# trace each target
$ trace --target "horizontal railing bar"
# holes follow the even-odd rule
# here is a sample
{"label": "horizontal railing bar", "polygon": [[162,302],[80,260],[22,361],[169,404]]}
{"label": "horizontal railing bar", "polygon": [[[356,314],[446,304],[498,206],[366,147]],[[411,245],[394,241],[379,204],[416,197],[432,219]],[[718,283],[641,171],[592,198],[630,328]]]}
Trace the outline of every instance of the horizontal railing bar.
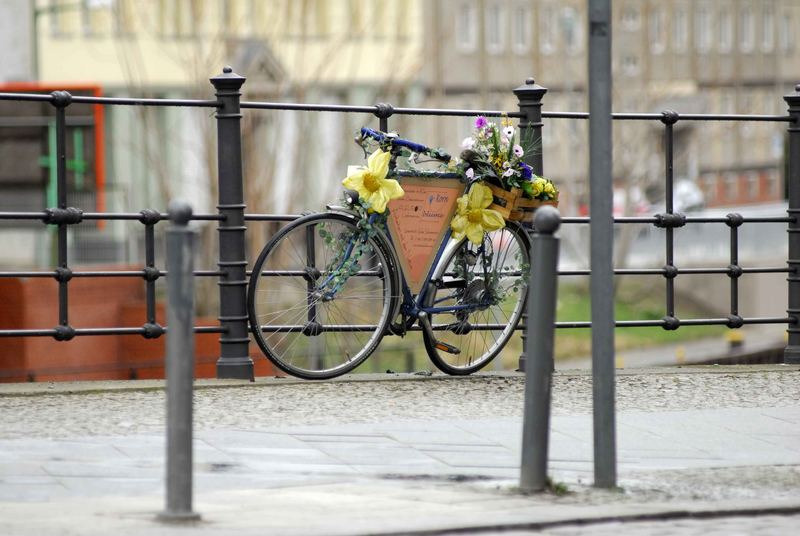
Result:
{"label": "horizontal railing bar", "polygon": [[[71,101],[77,103],[111,105],[173,106],[200,107],[219,107],[220,103],[216,100],[141,98],[119,97],[102,97],[82,95],[72,95]],[[340,112],[378,114],[383,110],[377,106],[342,105],[272,102],[244,101],[239,104],[242,109],[270,109],[274,110]],[[509,112],[493,110],[440,109],[430,108],[410,108],[399,107],[390,109],[393,115],[473,116],[477,115],[520,118],[525,116],[520,112]],[[744,121],[793,122],[792,116],[759,114],[678,114],[679,120],[700,121]],[[53,98],[50,94],[0,93],[0,100],[39,101],[52,102]],[[664,114],[659,113],[612,113],[612,118],[619,120],[663,120]],[[589,119],[589,112],[571,112],[543,111],[542,118],[577,119]]]}
{"label": "horizontal railing bar", "polygon": [[192,107],[204,107],[215,108],[220,106],[219,102],[215,100],[175,99],[145,98],[111,97],[97,97],[78,95],[72,95],[72,102],[78,103],[112,105],[161,106]]}
{"label": "horizontal railing bar", "polygon": [[[71,273],[71,277],[142,277],[146,275],[145,271],[125,270],[119,271],[76,271]],[[8,271],[0,273],[0,278],[51,278],[56,277],[57,273],[53,271]],[[675,270],[678,275],[715,274],[727,274],[730,270],[721,266],[720,268],[679,268]],[[614,269],[614,275],[664,275],[665,271],[663,268],[642,268],[640,269]],[[793,271],[788,267],[740,267],[743,273],[788,273]],[[260,275],[268,277],[306,277],[306,273],[298,270],[294,271],[262,271]],[[226,275],[224,271],[214,270],[195,270],[192,275],[200,277],[220,277]],[[561,270],[556,273],[560,276],[588,276],[591,272],[588,268],[578,270]],[[360,271],[353,276],[366,276],[377,277],[382,272],[376,271]],[[165,277],[169,275],[167,270],[158,270],[159,277]],[[520,275],[520,272],[508,272],[509,276]],[[248,277],[252,276],[252,271],[248,270],[245,272]],[[325,272],[320,273],[324,276]]]}
{"label": "horizontal railing bar", "polygon": [[[90,220],[138,220],[142,218],[142,214],[138,213],[98,213],[88,212],[83,214],[83,219]],[[217,221],[224,220],[226,216],[219,214],[192,214],[192,216],[188,219],[198,221]],[[169,219],[169,213],[159,213],[157,217],[161,221]]]}
{"label": "horizontal railing bar", "polygon": [[303,215],[295,215],[289,214],[285,215],[277,214],[245,214],[243,218],[247,221],[292,221],[300,218]]}
{"label": "horizontal railing bar", "polygon": [[[138,271],[132,270],[121,270],[119,271],[76,271],[69,274],[73,277],[144,277],[147,273],[143,270]],[[53,278],[58,274],[54,271],[9,271],[7,272],[0,272],[0,278],[15,278]],[[205,277],[209,276],[216,277],[220,277],[226,275],[226,273],[218,270],[197,270],[193,272],[193,276]],[[169,275],[167,270],[158,270],[159,277],[164,277]]]}
{"label": "horizontal railing bar", "polygon": [[[131,328],[85,328],[75,329],[75,336],[134,335],[144,335],[144,328],[129,327]],[[0,337],[55,336],[56,329],[37,329],[9,330],[0,330]],[[712,318],[710,319],[680,319],[680,326],[719,325],[726,325],[730,322],[728,318]],[[666,323],[662,320],[636,320],[632,321],[616,321],[615,326],[619,328],[628,327],[663,327]],[[743,319],[743,324],[786,324],[791,323],[792,319],[787,317],[756,317]],[[322,331],[341,332],[373,331],[377,325],[338,325],[331,327],[324,327]],[[262,332],[296,332],[301,331],[303,326],[299,325],[282,325],[284,326],[261,327]],[[591,328],[591,321],[571,321],[569,322],[556,322],[555,327],[560,329],[583,328]],[[226,328],[219,326],[194,326],[194,333],[224,333]],[[488,330],[505,330],[506,324],[474,324],[471,329],[483,331]],[[448,324],[436,324],[431,327],[436,331],[444,331],[448,329]],[[422,331],[421,326],[413,325],[408,331]],[[515,330],[524,329],[520,324]],[[167,327],[163,328],[168,331]]]}
{"label": "horizontal railing bar", "polygon": [[0,219],[11,220],[40,220],[47,216],[45,212],[0,212]]}
{"label": "horizontal railing bar", "polygon": [[[787,216],[767,217],[748,217],[744,216],[741,223],[791,223],[795,219]],[[616,217],[613,219],[614,223],[627,224],[654,224],[659,220],[655,217],[648,216],[644,217]],[[685,223],[727,223],[728,219],[724,216],[714,217],[702,217],[686,216]],[[560,220],[562,224],[589,224],[591,221],[589,216],[584,217],[564,217]]]}
{"label": "horizontal railing bar", "polygon": [[[142,213],[102,213],[86,212],[82,214],[82,219],[87,220],[142,220]],[[0,219],[17,220],[41,220],[48,216],[44,210],[40,212],[0,212]],[[193,214],[189,219],[199,221],[220,221],[225,219],[225,216],[220,214]],[[169,220],[169,214],[165,213],[160,213],[154,216],[160,221]]]}
{"label": "horizontal railing bar", "polygon": [[[260,109],[294,111],[311,111],[357,113],[378,114],[383,112],[383,108],[375,105],[371,106],[298,103],[271,102],[243,101],[239,106],[244,109]],[[424,115],[447,116],[464,116],[468,117],[480,115],[494,117],[509,117],[520,118],[524,116],[519,112],[509,112],[494,110],[446,109],[424,108],[391,107],[391,115]]]}
{"label": "horizontal railing bar", "polygon": [[[782,216],[780,217],[743,217],[742,222],[745,223],[791,223],[795,219],[787,216]],[[727,223],[727,217],[698,217],[686,216],[686,223]]]}
{"label": "horizontal railing bar", "polygon": [[[308,278],[308,272],[301,270],[264,270],[260,272],[260,276],[275,277],[295,277]],[[377,277],[379,276],[384,272],[376,270],[364,270],[351,275],[356,276],[366,276]],[[320,271],[318,276],[324,277],[330,274],[332,272],[324,271]],[[247,275],[252,277],[252,271],[248,270]]]}
{"label": "horizontal railing bar", "polygon": [[50,94],[14,93],[0,93],[0,100],[34,101],[45,102],[51,102],[53,99]]}
{"label": "horizontal railing bar", "polygon": [[[115,328],[75,328],[75,336],[97,336],[120,335],[144,335],[146,329],[139,327],[119,327]],[[28,329],[12,330],[4,329],[0,331],[0,337],[53,337],[56,333],[56,329]],[[219,326],[194,326],[194,333],[222,333],[226,331],[226,328]],[[168,326],[162,326],[166,333],[168,331]]]}
{"label": "horizontal railing bar", "polygon": [[[113,97],[101,97],[82,95],[71,95],[71,102],[75,103],[90,104],[113,105],[133,105],[156,106],[219,107],[219,101],[213,100],[177,99],[145,98]],[[7,93],[0,93],[0,100],[39,101],[52,102],[53,98],[51,94]]]}
{"label": "horizontal railing bar", "polygon": [[[680,319],[680,325],[678,329],[683,326],[720,325],[727,325],[731,321],[727,318],[711,318],[707,319],[697,318],[695,319]],[[616,321],[614,326],[618,328],[633,327],[662,327],[666,324],[663,320],[634,320],[630,321]],[[792,322],[792,319],[787,317],[753,317],[753,318],[742,318],[744,324],[787,324]],[[583,328],[591,328],[591,321],[571,321],[569,322],[556,322],[555,327],[560,329]]]}
{"label": "horizontal railing bar", "polygon": [[[82,216],[84,220],[140,220],[143,216],[139,213],[87,213]],[[248,221],[292,221],[298,219],[303,215],[293,214],[245,214],[244,219]],[[17,220],[36,220],[46,218],[47,212],[0,212],[0,219]],[[795,219],[787,216],[765,217],[746,217],[742,219],[742,223],[791,223]],[[650,215],[642,217],[614,217],[613,222],[621,224],[655,224],[658,220]],[[686,216],[686,223],[727,223],[727,218],[723,216],[715,217],[704,217]],[[195,214],[189,219],[199,221],[222,221],[226,217],[221,214]],[[562,217],[561,224],[589,224],[591,220],[587,217]],[[170,216],[166,213],[161,213],[157,216],[159,220],[167,220]]]}
{"label": "horizontal railing bar", "polygon": [[[733,121],[778,122],[793,122],[792,116],[775,115],[755,114],[750,115],[744,114],[677,114],[678,119],[686,121]],[[664,114],[660,113],[611,113],[612,119],[619,120],[647,120],[660,121],[664,119]],[[590,115],[588,112],[558,112],[542,111],[543,118],[566,119],[589,119]]]}
{"label": "horizontal railing bar", "polygon": [[[620,268],[614,270],[614,275],[664,275],[666,271],[662,268]],[[695,275],[693,274],[727,274],[731,271],[726,267],[719,267],[715,268],[676,268],[675,274]],[[740,267],[743,273],[788,273],[792,271],[788,266],[784,267]],[[587,276],[591,274],[591,270],[587,269],[580,269],[576,270],[561,270],[556,273],[560,276]]]}

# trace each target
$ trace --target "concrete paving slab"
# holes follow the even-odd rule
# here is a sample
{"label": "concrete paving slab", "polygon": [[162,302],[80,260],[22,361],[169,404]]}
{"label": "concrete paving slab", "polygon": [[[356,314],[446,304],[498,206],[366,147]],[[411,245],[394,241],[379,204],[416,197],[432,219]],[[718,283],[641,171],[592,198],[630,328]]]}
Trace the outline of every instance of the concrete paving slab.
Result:
{"label": "concrete paving slab", "polygon": [[[188,529],[199,534],[369,534],[525,524],[688,509],[772,506],[800,507],[799,403],[796,368],[740,372],[661,372],[621,376],[627,394],[618,416],[619,475],[624,491],[610,492],[592,489],[592,421],[584,402],[585,376],[574,376],[569,392],[553,406],[550,474],[572,490],[567,496],[518,494],[521,436],[518,379],[508,376],[431,381],[275,384],[282,398],[314,396],[314,413],[272,416],[262,411],[229,414],[229,407],[254,407],[271,397],[271,383],[254,386],[233,383],[195,393],[204,412],[195,437],[195,507],[204,520]],[[163,508],[163,430],[149,408],[163,405],[163,397],[152,391],[115,390],[110,405],[103,390],[21,395],[17,389],[10,404],[0,385],[0,423],[16,422],[10,430],[0,426],[0,534],[27,536],[35,534],[186,534],[187,529],[154,522],[154,515]],[[357,415],[337,413],[334,408],[347,406],[345,396],[363,400],[393,400],[399,391],[404,405],[419,411],[392,417],[389,406]],[[23,420],[31,437],[8,438],[21,431]],[[327,422],[314,423],[327,402]],[[21,415],[47,415],[38,421],[19,419]],[[149,412],[141,423],[132,409]],[[435,398],[435,413],[429,411],[429,398]],[[452,394],[440,388],[451,384]],[[48,398],[41,406],[36,396]]]}

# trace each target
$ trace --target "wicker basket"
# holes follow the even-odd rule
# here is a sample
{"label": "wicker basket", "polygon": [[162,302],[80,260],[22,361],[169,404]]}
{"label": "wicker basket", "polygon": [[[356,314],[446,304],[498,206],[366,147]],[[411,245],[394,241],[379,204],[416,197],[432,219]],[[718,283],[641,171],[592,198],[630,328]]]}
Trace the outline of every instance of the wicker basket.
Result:
{"label": "wicker basket", "polygon": [[503,189],[493,184],[485,183],[490,189],[494,197],[494,201],[488,208],[498,211],[502,215],[504,219],[508,220],[532,223],[536,208],[547,205],[558,207],[558,199],[546,201],[534,199],[528,199],[523,197],[523,190],[519,188],[513,188],[509,191]]}

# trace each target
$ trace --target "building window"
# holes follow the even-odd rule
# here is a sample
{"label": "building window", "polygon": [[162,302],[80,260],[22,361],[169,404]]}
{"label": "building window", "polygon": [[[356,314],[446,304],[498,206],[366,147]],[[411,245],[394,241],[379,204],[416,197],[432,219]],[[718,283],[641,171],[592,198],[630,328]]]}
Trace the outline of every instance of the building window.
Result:
{"label": "building window", "polygon": [[514,7],[512,12],[511,29],[512,49],[517,54],[523,54],[529,52],[531,41],[531,9],[528,5],[519,4]]}
{"label": "building window", "polygon": [[711,47],[711,21],[710,14],[706,6],[701,6],[696,13],[695,26],[695,39],[698,52],[705,53],[709,51]]}
{"label": "building window", "polygon": [[651,47],[651,51],[655,54],[660,54],[664,52],[666,48],[667,27],[665,17],[665,10],[661,7],[655,7],[650,14],[649,25],[649,38]]}
{"label": "building window", "polygon": [[131,36],[134,32],[133,15],[130,0],[115,0],[113,8],[113,27],[115,34],[122,36]]}
{"label": "building window", "polygon": [[624,55],[621,62],[623,74],[627,76],[635,76],[639,74],[639,60],[638,56],[634,55]]}
{"label": "building window", "polygon": [[775,21],[774,12],[774,7],[772,3],[765,3],[762,7],[762,16],[761,20],[762,24],[761,39],[761,48],[763,52],[771,52],[774,47]]}
{"label": "building window", "polygon": [[103,23],[104,15],[108,14],[115,4],[114,0],[82,0],[80,7],[80,12],[81,30],[84,36],[96,36],[103,33]]}
{"label": "building window", "polygon": [[744,6],[740,12],[740,21],[739,36],[740,50],[745,53],[748,53],[753,51],[755,44],[755,23],[752,10],[750,6]]}
{"label": "building window", "polygon": [[550,5],[541,8],[539,25],[540,51],[543,54],[552,54],[555,50],[555,36],[556,18],[555,9]]}
{"label": "building window", "polygon": [[562,32],[564,37],[564,42],[567,52],[574,55],[580,51],[582,44],[582,32],[580,26],[580,22],[579,15],[576,9],[572,7],[565,7],[562,11],[560,20]]}
{"label": "building window", "polygon": [[719,51],[722,53],[729,53],[733,48],[734,30],[733,17],[730,11],[726,10],[722,10],[719,14]]}
{"label": "building window", "polygon": [[760,187],[760,177],[758,173],[752,172],[747,175],[747,201],[755,201],[759,200],[761,194]]}
{"label": "building window", "polygon": [[457,47],[461,52],[474,52],[477,45],[477,14],[474,2],[465,2],[458,6],[455,29],[455,35]]}
{"label": "building window", "polygon": [[621,23],[624,30],[631,31],[637,31],[640,27],[640,14],[638,6],[632,3],[628,3],[623,6],[621,17]]}
{"label": "building window", "polygon": [[784,12],[782,17],[780,18],[779,33],[779,42],[781,51],[785,53],[791,52],[794,47],[794,28],[791,15],[789,12]]}
{"label": "building window", "polygon": [[717,177],[714,175],[707,175],[703,177],[702,183],[702,187],[706,203],[710,204],[716,201],[717,193],[716,191],[717,187]]}
{"label": "building window", "polygon": [[493,3],[487,6],[485,15],[486,19],[486,44],[487,52],[494,54],[498,54],[502,52],[504,48],[505,36],[505,11],[500,3]]}
{"label": "building window", "polygon": [[688,40],[688,20],[686,11],[681,8],[677,8],[673,15],[672,35],[673,49],[677,52],[684,52],[687,50]]}
{"label": "building window", "polygon": [[734,173],[729,173],[725,175],[724,183],[725,193],[725,199],[728,201],[733,201],[739,198],[739,177]]}
{"label": "building window", "polygon": [[769,172],[768,179],[768,193],[770,200],[779,200],[782,196],[782,190],[781,179],[780,175],[777,171],[773,170]]}

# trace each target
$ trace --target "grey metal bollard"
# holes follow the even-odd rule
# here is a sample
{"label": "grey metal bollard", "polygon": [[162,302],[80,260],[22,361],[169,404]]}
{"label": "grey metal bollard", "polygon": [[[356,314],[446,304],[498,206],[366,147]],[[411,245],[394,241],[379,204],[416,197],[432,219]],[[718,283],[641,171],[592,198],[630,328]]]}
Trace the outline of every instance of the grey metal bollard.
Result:
{"label": "grey metal bollard", "polygon": [[611,0],[588,0],[589,42],[588,52],[589,112],[589,129],[590,233],[590,255],[591,263],[590,286],[591,308],[594,467],[595,487],[616,488],[617,475],[614,340],[615,332],[613,243],[614,239],[613,201],[612,54],[612,37]]}
{"label": "grey metal bollard", "polygon": [[193,423],[194,335],[193,331],[194,310],[193,256],[196,233],[187,227],[192,214],[191,207],[187,203],[172,201],[169,206],[171,224],[167,231],[167,284],[168,288],[166,377],[167,381],[166,510],[158,515],[160,520],[171,522],[196,521],[201,517],[192,510],[193,488],[193,456],[192,449]]}
{"label": "grey metal bollard", "polygon": [[531,256],[531,271],[528,290],[528,343],[526,348],[525,389],[520,480],[520,488],[524,491],[539,491],[545,488],[547,481],[547,467],[550,418],[552,374],[554,366],[553,354],[557,289],[557,268],[559,252],[559,239],[554,236],[561,223],[561,217],[556,208],[546,206],[538,209],[533,223],[537,232],[533,236]]}

